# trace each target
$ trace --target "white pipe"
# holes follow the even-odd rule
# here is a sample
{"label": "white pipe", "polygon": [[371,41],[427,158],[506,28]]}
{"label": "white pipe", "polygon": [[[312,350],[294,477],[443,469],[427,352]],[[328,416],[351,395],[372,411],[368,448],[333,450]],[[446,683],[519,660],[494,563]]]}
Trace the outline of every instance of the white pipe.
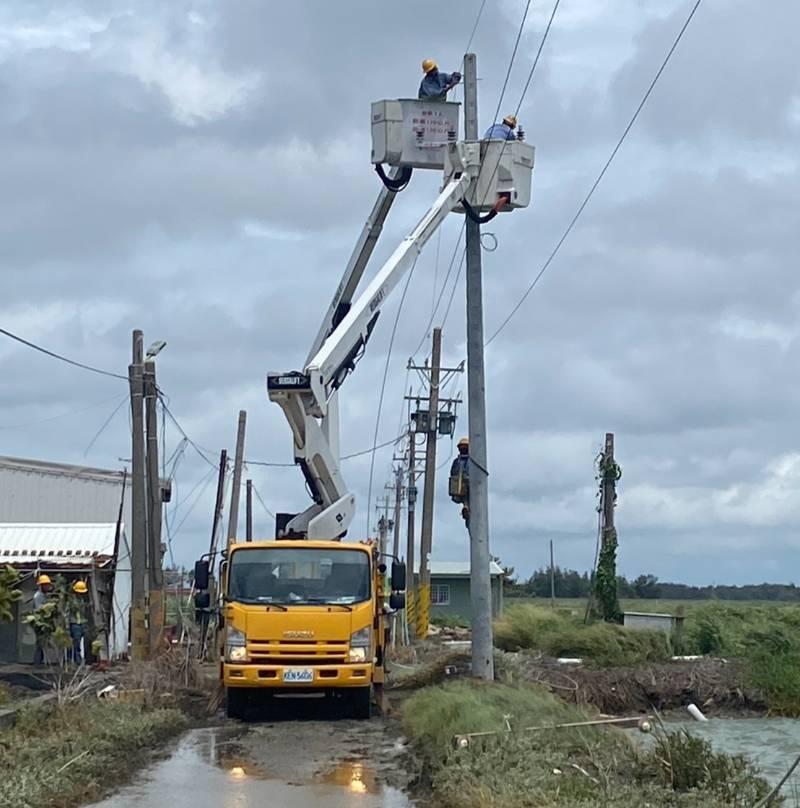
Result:
{"label": "white pipe", "polygon": [[695,704],[692,703],[687,706],[687,710],[694,719],[700,722],[704,722],[709,721]]}

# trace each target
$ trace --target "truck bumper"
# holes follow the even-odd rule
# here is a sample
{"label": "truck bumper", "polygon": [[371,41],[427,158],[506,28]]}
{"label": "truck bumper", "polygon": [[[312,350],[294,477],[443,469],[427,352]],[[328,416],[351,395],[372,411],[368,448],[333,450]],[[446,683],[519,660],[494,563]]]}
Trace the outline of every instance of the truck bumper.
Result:
{"label": "truck bumper", "polygon": [[373,665],[369,663],[316,666],[295,666],[313,670],[313,681],[296,682],[284,682],[283,671],[293,666],[278,666],[272,665],[223,663],[223,683],[225,687],[242,688],[305,689],[347,688],[364,687],[373,683]]}

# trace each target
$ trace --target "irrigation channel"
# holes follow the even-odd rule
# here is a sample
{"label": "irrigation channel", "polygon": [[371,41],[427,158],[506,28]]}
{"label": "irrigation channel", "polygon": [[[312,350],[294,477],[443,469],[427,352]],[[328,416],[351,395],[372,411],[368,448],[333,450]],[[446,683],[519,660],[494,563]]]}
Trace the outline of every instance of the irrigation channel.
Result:
{"label": "irrigation channel", "polygon": [[[708,740],[716,751],[744,755],[757,765],[765,778],[773,785],[780,780],[800,753],[800,720],[785,718],[712,718],[705,722],[696,722],[692,720],[667,723],[670,729],[681,727]],[[788,784],[800,783],[797,771]],[[637,733],[639,737],[647,737]]]}

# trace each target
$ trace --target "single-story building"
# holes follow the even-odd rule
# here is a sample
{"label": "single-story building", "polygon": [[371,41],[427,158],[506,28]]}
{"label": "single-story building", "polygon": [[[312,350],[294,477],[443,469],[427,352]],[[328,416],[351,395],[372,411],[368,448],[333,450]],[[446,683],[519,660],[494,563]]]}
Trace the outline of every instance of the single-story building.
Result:
{"label": "single-story building", "polygon": [[0,523],[0,565],[14,567],[21,575],[19,586],[23,596],[15,603],[14,618],[10,623],[0,623],[0,662],[33,662],[36,637],[24,618],[33,610],[33,599],[38,575],[45,573],[53,580],[62,575],[70,584],[80,579],[88,584],[92,621],[103,646],[102,656],[118,657],[127,653],[131,594],[131,567],[128,541],[122,524],[110,523],[74,523],[58,524],[36,523]]}
{"label": "single-story building", "polygon": [[[446,615],[470,619],[472,614],[470,578],[470,562],[431,561],[431,617]],[[495,617],[501,614],[503,609],[503,568],[492,560],[490,566],[492,597],[492,610]]]}
{"label": "single-story building", "polygon": [[103,655],[116,656],[127,653],[131,579],[130,548],[124,525],[131,525],[131,478],[125,472],[45,461],[0,456],[0,564],[9,564],[21,572],[23,595],[14,624],[0,624],[0,661],[30,661],[33,657],[34,642],[32,632],[21,620],[30,609],[36,571],[65,575],[68,579],[83,578],[89,585],[97,625],[105,628]]}

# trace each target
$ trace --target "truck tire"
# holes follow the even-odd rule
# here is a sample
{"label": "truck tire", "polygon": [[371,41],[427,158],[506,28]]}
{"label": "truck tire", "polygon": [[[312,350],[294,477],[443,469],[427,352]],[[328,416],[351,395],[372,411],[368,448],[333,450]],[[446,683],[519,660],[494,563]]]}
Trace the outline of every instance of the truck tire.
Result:
{"label": "truck tire", "polygon": [[358,720],[367,720],[371,718],[372,714],[372,690],[371,686],[354,688],[351,693],[351,705],[354,718]]}
{"label": "truck tire", "polygon": [[245,688],[232,688],[228,687],[226,690],[226,713],[228,718],[243,720],[246,716],[249,699],[249,694]]}

